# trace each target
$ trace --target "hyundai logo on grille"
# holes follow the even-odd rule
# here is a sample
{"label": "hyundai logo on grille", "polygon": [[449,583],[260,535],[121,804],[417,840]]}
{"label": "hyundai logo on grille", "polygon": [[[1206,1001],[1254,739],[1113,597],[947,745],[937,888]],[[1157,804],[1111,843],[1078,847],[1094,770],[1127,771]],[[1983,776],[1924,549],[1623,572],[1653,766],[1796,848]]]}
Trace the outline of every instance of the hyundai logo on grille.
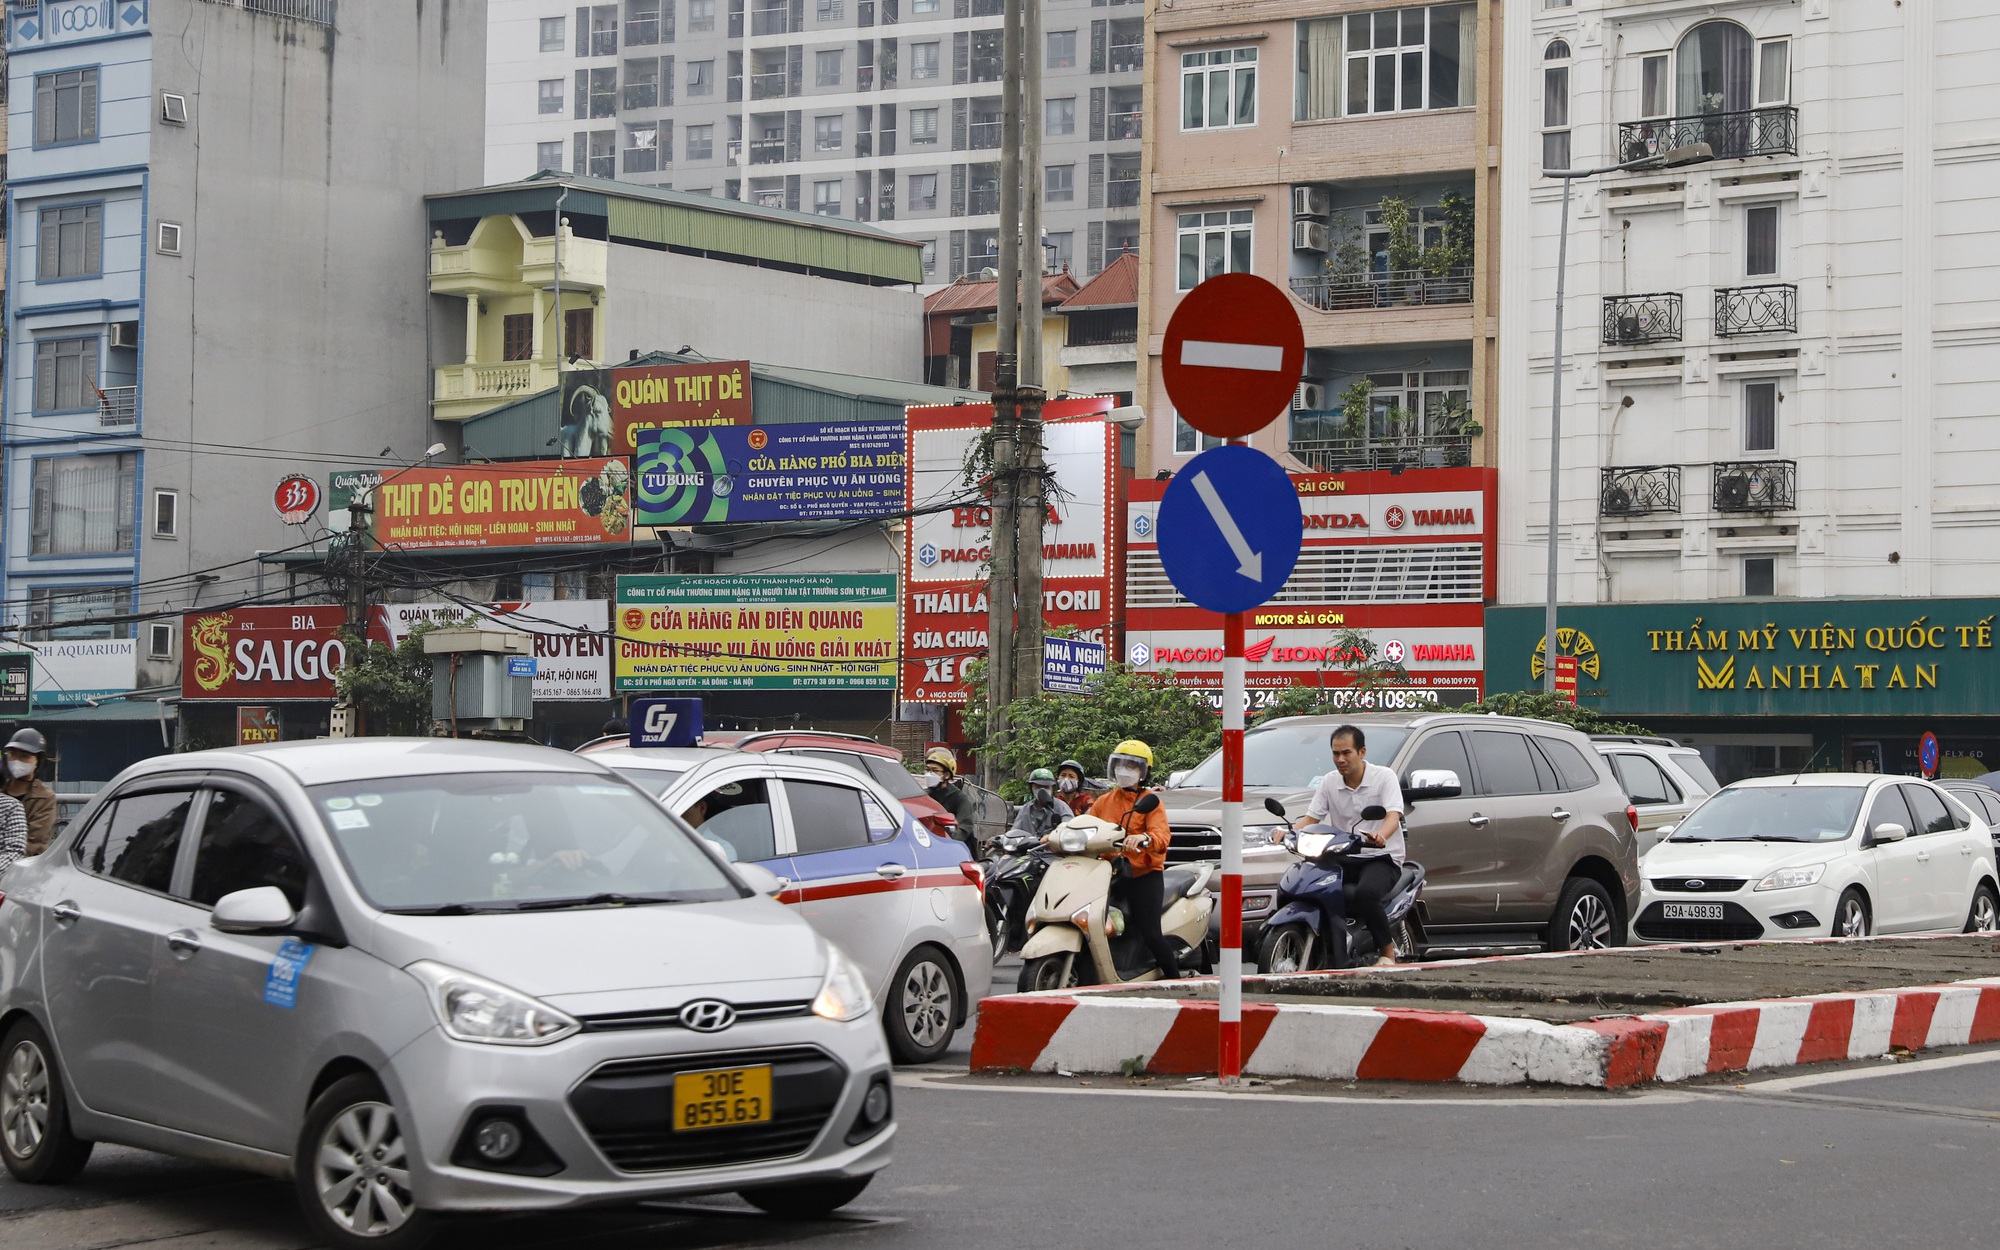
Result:
{"label": "hyundai logo on grille", "polygon": [[1707,882],[1703,879],[1687,879],[1684,884],[1686,889],[1690,891],[1701,891],[1705,889]]}
{"label": "hyundai logo on grille", "polygon": [[736,1010],[729,1004],[716,1000],[698,1000],[685,1005],[680,1009],[679,1018],[684,1027],[698,1032],[713,1033],[728,1029],[736,1020]]}

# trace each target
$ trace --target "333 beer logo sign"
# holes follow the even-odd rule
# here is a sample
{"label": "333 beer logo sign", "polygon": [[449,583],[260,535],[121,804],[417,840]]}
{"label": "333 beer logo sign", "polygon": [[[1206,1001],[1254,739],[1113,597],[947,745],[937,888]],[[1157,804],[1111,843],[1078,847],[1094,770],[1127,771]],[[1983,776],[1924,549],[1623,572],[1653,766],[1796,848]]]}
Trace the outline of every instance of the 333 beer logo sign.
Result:
{"label": "333 beer logo sign", "polygon": [[320,487],[315,480],[302,474],[292,474],[281,480],[274,493],[274,506],[281,519],[288,525],[300,525],[310,519],[317,510],[321,495]]}

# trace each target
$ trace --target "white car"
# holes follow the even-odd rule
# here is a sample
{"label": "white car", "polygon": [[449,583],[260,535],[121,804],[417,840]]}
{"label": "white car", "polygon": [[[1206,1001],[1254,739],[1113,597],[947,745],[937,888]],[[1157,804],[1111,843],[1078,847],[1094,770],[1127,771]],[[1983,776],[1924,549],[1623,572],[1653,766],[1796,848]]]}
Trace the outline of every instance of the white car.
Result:
{"label": "white car", "polygon": [[1658,842],[1663,829],[1678,823],[1720,786],[1697,750],[1664,737],[1621,735],[1592,735],[1593,745],[1607,760],[1638,813],[1639,850],[1642,857]]}
{"label": "white car", "polygon": [[1993,840],[1985,821],[1937,786],[1917,779],[1856,773],[1772,777],[1734,783],[1711,796],[1649,852],[1642,866],[1641,910],[1631,932],[1637,941],[1650,943],[1920,933],[1986,932],[2000,929],[2000,886],[1996,884]]}
{"label": "white car", "polygon": [[891,1053],[905,1064],[938,1059],[990,986],[992,953],[985,925],[981,869],[958,840],[933,836],[884,786],[852,766],[793,754],[702,748],[637,748],[606,745],[592,748],[585,758],[613,769],[656,796],[735,862],[758,864],[785,881],[779,900],[794,906],[819,932],[858,962],[882,1008]]}

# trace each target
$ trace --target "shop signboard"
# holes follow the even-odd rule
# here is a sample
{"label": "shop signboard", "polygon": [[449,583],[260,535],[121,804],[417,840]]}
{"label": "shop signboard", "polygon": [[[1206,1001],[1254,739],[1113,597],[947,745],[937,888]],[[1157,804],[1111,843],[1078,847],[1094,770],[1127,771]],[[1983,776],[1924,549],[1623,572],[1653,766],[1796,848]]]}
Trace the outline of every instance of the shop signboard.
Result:
{"label": "shop signboard", "polygon": [[121,696],[133,690],[137,679],[136,639],[89,639],[22,643],[22,652],[32,656],[34,708],[44,708],[85,705],[91,700]]}
{"label": "shop signboard", "polygon": [[730,521],[809,521],[861,519],[894,515],[903,510],[905,483],[904,423],[899,420],[831,423],[803,423],[690,430],[670,429],[641,431],[635,463],[637,524],[663,526]]}
{"label": "shop signboard", "polygon": [[1107,663],[1107,648],[1104,644],[1077,639],[1044,637],[1043,690],[1053,693],[1082,694],[1088,691],[1090,683],[1104,673]]}
{"label": "shop signboard", "polygon": [[[1611,716],[1750,716],[1783,717],[1859,716],[1990,717],[2000,702],[2000,652],[1995,649],[2000,599],[1815,599],[1686,605],[1659,603],[1563,607],[1559,612],[1556,655],[1576,659],[1578,705]],[[1491,608],[1486,614],[1487,689],[1501,691],[1540,688],[1543,659],[1543,607]]]}
{"label": "shop signboard", "polygon": [[32,681],[33,659],[28,653],[0,653],[0,716],[26,716],[32,709]]}
{"label": "shop signboard", "polygon": [[795,575],[626,575],[617,578],[614,678],[618,693],[658,691],[887,689],[894,686],[898,583],[895,574],[799,574]]}
{"label": "shop signboard", "polygon": [[638,453],[640,434],[646,430],[748,425],[752,418],[751,371],[747,359],[568,371],[563,376],[561,446],[565,457],[629,456]]}
{"label": "shop signboard", "polygon": [[279,709],[275,706],[243,705],[236,708],[237,746],[279,742],[282,736],[282,723]]}
{"label": "shop signboard", "polygon": [[248,607],[182,615],[182,698],[189,700],[240,701],[331,700],[335,697],[334,674],[346,663],[346,645],[340,634],[346,615],[340,606],[287,606],[283,607]]}
{"label": "shop signboard", "polygon": [[[987,652],[987,570],[991,552],[991,511],[984,484],[966,482],[968,457],[993,419],[989,404],[908,408],[909,522],[905,530],[901,686],[904,702],[960,706],[968,701],[967,669]],[[1119,530],[1118,427],[1100,419],[1116,405],[1109,397],[1050,401],[1044,407],[1044,459],[1052,477],[1043,533],[1043,617],[1051,627],[1074,626],[1075,638],[1114,646],[1119,609]]]}
{"label": "shop signboard", "polygon": [[[588,461],[562,460],[418,467],[386,473],[370,470],[335,473],[330,478],[330,508],[337,519],[367,523],[375,543],[388,552],[625,543],[631,538],[630,468],[623,458]],[[366,500],[366,512],[357,512],[357,500]]]}
{"label": "shop signboard", "polygon": [[[1482,678],[1484,601],[1493,590],[1494,473],[1478,468],[1412,468],[1401,473],[1291,474],[1303,514],[1303,544],[1291,577],[1270,601],[1246,613],[1245,671],[1253,708],[1291,685],[1343,688],[1358,657],[1338,643],[1342,632],[1359,629],[1374,644],[1378,658],[1403,666],[1395,694],[1384,707],[1451,705],[1476,699]],[[1137,672],[1170,673],[1178,684],[1205,692],[1222,689],[1222,649],[1211,615],[1187,600],[1170,583],[1158,554],[1158,513],[1168,482],[1133,481],[1125,521],[1125,662]]]}
{"label": "shop signboard", "polygon": [[444,602],[372,605],[370,636],[395,646],[419,624],[468,624],[530,635],[534,654],[525,658],[534,662],[533,698],[538,702],[597,701],[611,698],[610,603],[604,600],[553,600],[472,605]]}

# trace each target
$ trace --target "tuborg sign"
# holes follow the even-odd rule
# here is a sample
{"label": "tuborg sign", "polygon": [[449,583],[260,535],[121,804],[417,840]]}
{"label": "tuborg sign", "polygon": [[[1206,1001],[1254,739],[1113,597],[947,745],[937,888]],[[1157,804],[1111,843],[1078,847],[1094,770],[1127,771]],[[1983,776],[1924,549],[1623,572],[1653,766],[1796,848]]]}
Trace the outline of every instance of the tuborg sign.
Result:
{"label": "tuborg sign", "polygon": [[[1557,655],[1576,657],[1578,705],[1611,715],[1768,716],[1990,716],[2000,703],[2000,655],[1995,646],[2000,599],[1867,600],[1819,599],[1711,604],[1641,604],[1561,608]],[[1487,688],[1493,691],[1539,687],[1543,610],[1528,608],[1490,608],[1486,614]]]}

